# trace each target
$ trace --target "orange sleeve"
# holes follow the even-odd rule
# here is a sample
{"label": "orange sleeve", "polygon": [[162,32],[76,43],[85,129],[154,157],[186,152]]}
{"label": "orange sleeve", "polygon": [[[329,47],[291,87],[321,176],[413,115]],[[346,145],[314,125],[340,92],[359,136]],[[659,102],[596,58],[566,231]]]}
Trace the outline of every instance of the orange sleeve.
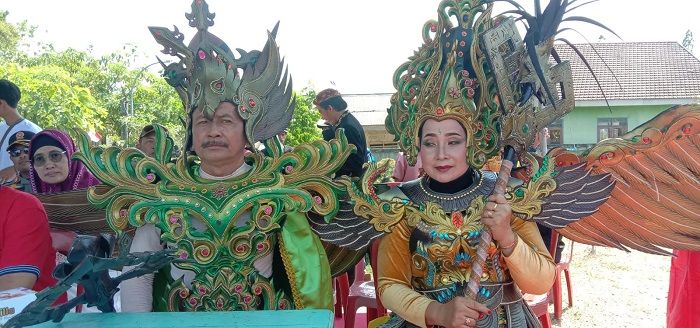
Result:
{"label": "orange sleeve", "polygon": [[510,256],[504,258],[511,276],[514,281],[523,292],[533,294],[542,294],[547,293],[553,284],[555,273],[555,264],[542,239],[538,229],[536,223],[522,220],[516,218],[511,224],[519,239],[517,244]]}
{"label": "orange sleeve", "polygon": [[377,292],[384,306],[397,314],[402,318],[421,327],[426,327],[425,318],[425,313],[429,304],[434,301],[413,290],[411,286],[411,256],[409,248],[410,229],[402,222],[394,227],[391,233],[381,240],[378,253],[378,285]]}

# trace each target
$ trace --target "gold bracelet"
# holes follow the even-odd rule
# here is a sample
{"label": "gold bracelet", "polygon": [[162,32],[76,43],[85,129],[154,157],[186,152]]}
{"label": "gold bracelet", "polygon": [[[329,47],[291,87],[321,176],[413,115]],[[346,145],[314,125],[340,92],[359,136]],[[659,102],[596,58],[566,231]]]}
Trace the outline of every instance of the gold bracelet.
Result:
{"label": "gold bracelet", "polygon": [[505,250],[513,249],[517,244],[518,240],[519,239],[517,234],[514,233],[515,237],[513,242],[511,244],[506,246],[501,246],[500,243],[498,248],[502,251]]}

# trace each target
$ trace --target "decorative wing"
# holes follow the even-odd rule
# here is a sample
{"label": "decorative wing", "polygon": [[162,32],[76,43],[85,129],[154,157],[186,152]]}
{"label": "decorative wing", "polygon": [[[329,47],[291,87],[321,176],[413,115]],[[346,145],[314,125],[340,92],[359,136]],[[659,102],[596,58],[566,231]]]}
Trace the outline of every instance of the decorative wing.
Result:
{"label": "decorative wing", "polygon": [[[51,228],[62,230],[73,231],[79,234],[94,235],[101,233],[110,233],[114,232],[110,228],[105,218],[105,210],[90,204],[87,198],[88,189],[79,190],[52,194],[44,194],[36,195],[43,205],[46,211],[49,220],[49,224]],[[95,187],[97,193],[104,193],[110,189],[110,186],[99,185]]]}
{"label": "decorative wing", "polygon": [[555,170],[546,163],[555,157],[560,164],[565,165],[570,154],[553,154],[545,158],[545,162],[525,188],[515,188],[512,194],[514,212],[553,228],[557,228],[561,234],[577,242],[618,248],[624,250],[633,249],[655,254],[671,254],[663,248],[700,250],[700,104],[671,107],[648,122],[619,138],[605,140],[595,146],[584,155],[584,161],[576,165]]}
{"label": "decorative wing", "polygon": [[292,81],[284,67],[284,60],[280,58],[279,49],[275,41],[276,25],[272,33],[268,33],[268,40],[263,50],[259,55],[255,63],[250,63],[245,66],[241,85],[238,91],[238,96],[241,102],[239,112],[243,119],[247,121],[246,132],[248,140],[261,141],[274,137],[287,127],[292,117],[294,109]]}
{"label": "decorative wing", "polygon": [[610,199],[596,213],[570,225],[560,231],[566,238],[589,244],[610,246],[624,249],[628,247],[650,253],[671,254],[657,246],[668,248],[700,250],[700,105],[674,106],[619,139],[608,139],[598,144],[588,152],[585,158],[588,166],[594,174],[609,173],[617,182]]}

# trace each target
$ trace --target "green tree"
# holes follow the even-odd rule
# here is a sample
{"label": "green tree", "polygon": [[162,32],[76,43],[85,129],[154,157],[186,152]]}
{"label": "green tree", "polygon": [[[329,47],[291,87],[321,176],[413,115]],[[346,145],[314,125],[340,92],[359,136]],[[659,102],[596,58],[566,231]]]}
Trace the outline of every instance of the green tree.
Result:
{"label": "green tree", "polygon": [[299,144],[321,139],[321,130],[317,127],[317,123],[321,117],[319,112],[315,108],[313,101],[316,96],[316,92],[309,87],[306,87],[299,92],[295,92],[295,112],[288,128],[287,143],[291,146],[295,146]]}
{"label": "green tree", "polygon": [[15,49],[20,38],[20,35],[15,26],[7,22],[6,19],[10,12],[7,11],[0,11],[0,52],[4,53],[11,49]]}
{"label": "green tree", "polygon": [[694,38],[693,33],[691,30],[687,30],[684,38],[682,42],[682,46],[687,49],[690,53],[693,53],[694,49]]}

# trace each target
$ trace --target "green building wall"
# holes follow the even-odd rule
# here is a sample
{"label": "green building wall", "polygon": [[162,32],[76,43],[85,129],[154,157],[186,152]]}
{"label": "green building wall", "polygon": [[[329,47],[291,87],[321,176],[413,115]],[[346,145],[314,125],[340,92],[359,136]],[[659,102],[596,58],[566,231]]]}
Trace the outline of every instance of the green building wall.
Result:
{"label": "green building wall", "polygon": [[562,130],[563,144],[569,148],[594,144],[598,142],[597,137],[597,130],[598,118],[627,118],[627,131],[631,130],[654,117],[662,111],[674,105],[645,105],[639,106],[591,107],[575,107],[573,111],[563,118],[562,123]]}

